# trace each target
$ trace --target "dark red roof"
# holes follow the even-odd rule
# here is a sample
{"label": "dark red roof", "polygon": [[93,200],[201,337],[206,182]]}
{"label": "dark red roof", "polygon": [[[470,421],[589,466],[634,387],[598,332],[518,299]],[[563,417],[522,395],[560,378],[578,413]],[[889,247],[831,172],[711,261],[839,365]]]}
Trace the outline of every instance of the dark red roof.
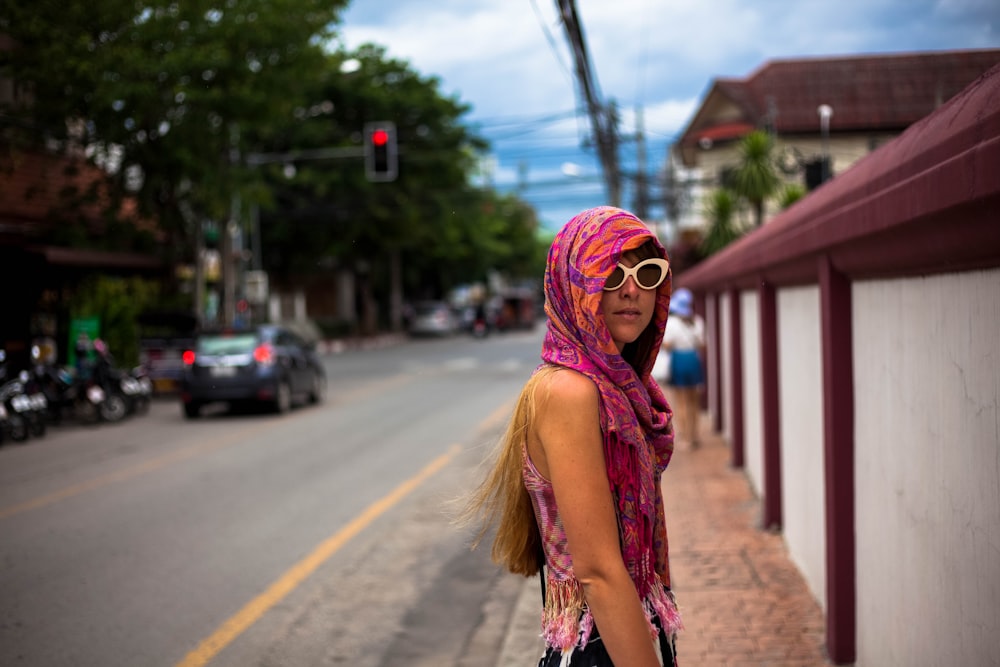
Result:
{"label": "dark red roof", "polygon": [[[22,233],[37,234],[44,233],[46,225],[59,220],[86,221],[92,224],[99,224],[103,211],[109,205],[106,183],[107,175],[100,169],[81,158],[38,151],[20,150],[4,145],[0,150],[0,232],[18,230]],[[119,212],[119,216],[136,220],[135,201],[126,198]],[[96,197],[81,202],[79,198],[92,188],[96,188]],[[136,221],[145,228],[153,229],[147,221]]]}
{"label": "dark red roof", "polygon": [[960,92],[985,72],[1000,62],[1000,49],[918,53],[893,55],[875,55],[805,60],[776,60],[764,65],[744,82],[732,82],[734,87],[745,86],[750,106],[759,122],[766,117],[771,99],[776,112],[775,127],[779,133],[816,132],[818,125],[817,106],[828,103],[834,110],[830,131],[883,129],[901,130],[931,113]]}
{"label": "dark red roof", "polygon": [[[829,131],[882,131],[899,132],[929,114],[963,90],[984,73],[1000,62],[1000,49],[885,54],[774,60],[766,63],[745,79],[721,78],[714,81],[708,96],[719,93],[743,110],[743,121],[762,128],[770,118],[778,134],[819,133],[818,105],[826,104],[834,108]],[[710,118],[699,111],[681,138],[681,145],[693,145],[715,125]]]}

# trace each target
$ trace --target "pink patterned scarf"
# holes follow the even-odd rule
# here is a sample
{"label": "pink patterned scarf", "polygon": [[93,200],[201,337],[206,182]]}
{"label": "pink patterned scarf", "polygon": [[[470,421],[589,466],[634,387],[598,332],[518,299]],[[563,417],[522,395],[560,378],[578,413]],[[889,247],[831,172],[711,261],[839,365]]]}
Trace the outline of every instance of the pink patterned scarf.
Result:
{"label": "pink patterned scarf", "polygon": [[625,253],[651,240],[665,259],[666,251],[645,225],[631,213],[612,207],[599,207],[582,212],[565,225],[555,239],[549,253],[545,280],[546,310],[548,326],[542,349],[543,362],[573,369],[592,379],[599,390],[606,465],[619,517],[619,533],[624,560],[641,599],[651,600],[668,633],[680,625],[671,601],[667,610],[661,605],[663,586],[670,588],[668,548],[660,480],[673,452],[672,412],[651,372],[667,318],[671,291],[670,276],[658,288],[653,318],[658,334],[649,357],[636,362],[638,373],[619,353],[604,322],[600,305],[605,281]]}

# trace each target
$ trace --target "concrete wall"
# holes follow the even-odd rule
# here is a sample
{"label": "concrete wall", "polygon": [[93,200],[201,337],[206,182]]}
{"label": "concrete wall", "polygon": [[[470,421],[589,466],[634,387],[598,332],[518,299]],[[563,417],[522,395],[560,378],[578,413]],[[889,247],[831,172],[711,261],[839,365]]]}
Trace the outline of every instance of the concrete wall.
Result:
{"label": "concrete wall", "polygon": [[812,593],[826,612],[826,542],[824,526],[824,499],[823,410],[819,287],[811,286],[777,290],[779,355],[778,364],[779,386],[783,533],[791,558],[803,575]]}
{"label": "concrete wall", "polygon": [[852,291],[855,389],[857,582],[857,665],[868,667],[891,665],[997,665],[1000,654],[1000,455],[1000,269],[930,277],[854,283]]}
{"label": "concrete wall", "polygon": [[741,336],[743,371],[745,467],[753,489],[759,497],[763,493],[763,446],[760,357],[760,325],[757,293],[753,291],[742,291],[740,295],[741,321],[742,329]]}
{"label": "concrete wall", "polygon": [[[723,378],[732,378],[732,353],[730,343],[732,332],[732,324],[730,316],[730,297],[728,293],[718,294],[719,299],[721,352],[721,370]],[[733,433],[732,422],[734,413],[733,402],[733,387],[731,382],[723,379],[722,384],[721,400],[724,406],[723,433],[728,441],[732,442]]]}
{"label": "concrete wall", "polygon": [[[715,370],[722,360],[715,358],[715,345],[707,345],[705,356],[706,366],[706,380],[708,411],[712,414],[719,414],[721,399],[722,401],[720,384],[712,379],[716,376]],[[719,324],[715,317],[716,313],[714,303],[719,300],[717,295],[712,295],[707,298],[705,323],[706,333],[706,343],[711,337],[710,331],[716,331]]]}

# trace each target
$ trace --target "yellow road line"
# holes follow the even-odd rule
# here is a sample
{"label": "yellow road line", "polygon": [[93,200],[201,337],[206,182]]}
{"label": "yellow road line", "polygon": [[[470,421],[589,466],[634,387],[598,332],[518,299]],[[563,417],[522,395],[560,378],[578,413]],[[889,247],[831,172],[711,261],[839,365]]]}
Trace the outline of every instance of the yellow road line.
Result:
{"label": "yellow road line", "polygon": [[453,445],[447,452],[434,460],[414,476],[404,482],[391,492],[370,506],[343,528],[322,543],[312,552],[297,563],[269,587],[221,625],[214,633],[202,641],[199,646],[178,663],[176,667],[200,667],[207,663],[299,585],[345,544],[442,468],[461,451],[460,445]]}

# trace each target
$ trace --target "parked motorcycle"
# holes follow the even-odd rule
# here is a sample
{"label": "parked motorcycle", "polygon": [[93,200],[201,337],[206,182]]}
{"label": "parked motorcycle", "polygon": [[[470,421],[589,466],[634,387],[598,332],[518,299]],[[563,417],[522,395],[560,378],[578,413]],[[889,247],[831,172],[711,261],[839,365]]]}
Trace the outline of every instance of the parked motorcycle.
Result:
{"label": "parked motorcycle", "polygon": [[27,440],[35,429],[31,401],[25,393],[23,385],[20,378],[15,378],[0,385],[0,404],[4,409],[4,421],[3,426],[6,436],[17,442],[22,442]]}
{"label": "parked motorcycle", "polygon": [[119,392],[124,400],[127,414],[143,414],[148,411],[151,402],[153,390],[151,381],[141,367],[137,367],[127,372],[122,370],[114,369],[110,371],[115,383],[115,391]]}
{"label": "parked motorcycle", "polygon": [[98,407],[100,419],[107,422],[117,422],[125,418],[130,412],[130,395],[125,392],[139,391],[132,382],[126,380],[127,390],[123,386],[124,377],[121,371],[115,367],[113,359],[103,341],[97,339],[94,344],[96,355],[95,363],[91,375],[91,380],[103,393],[103,399]]}

